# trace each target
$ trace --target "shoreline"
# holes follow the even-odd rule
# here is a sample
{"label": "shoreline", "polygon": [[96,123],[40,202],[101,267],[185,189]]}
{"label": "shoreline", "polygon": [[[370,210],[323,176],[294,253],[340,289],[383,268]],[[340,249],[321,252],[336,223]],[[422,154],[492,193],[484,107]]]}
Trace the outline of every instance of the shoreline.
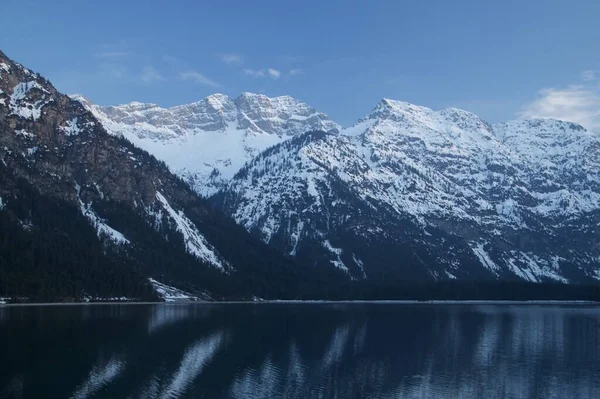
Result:
{"label": "shoreline", "polygon": [[600,307],[600,301],[582,300],[423,300],[341,300],[337,301],[319,300],[265,300],[261,301],[184,301],[162,302],[128,301],[98,302],[72,302],[68,303],[58,302],[34,303],[0,303],[0,308],[7,307],[38,307],[61,306],[85,306],[128,305],[161,305],[165,306],[198,305],[243,305],[277,304],[334,305],[338,304],[353,305],[351,304],[384,305],[386,304],[395,305],[595,305]]}

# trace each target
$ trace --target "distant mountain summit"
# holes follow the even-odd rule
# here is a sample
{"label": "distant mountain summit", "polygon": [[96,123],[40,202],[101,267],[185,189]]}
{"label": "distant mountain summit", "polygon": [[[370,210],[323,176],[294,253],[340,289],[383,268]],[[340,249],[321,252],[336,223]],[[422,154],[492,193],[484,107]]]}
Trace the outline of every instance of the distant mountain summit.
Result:
{"label": "distant mountain summit", "polygon": [[329,120],[327,116],[304,103],[289,96],[283,96],[271,98],[260,94],[244,93],[235,99],[221,94],[215,94],[195,103],[168,108],[162,108],[154,104],[133,103],[117,106],[99,106],[78,95],[71,96],[82,102],[102,123],[110,133],[124,137],[139,147],[148,151],[165,162],[172,170],[183,178],[201,195],[211,195],[221,188],[245,162],[251,159],[261,151],[286,139],[313,130],[325,130],[340,129],[339,125]]}

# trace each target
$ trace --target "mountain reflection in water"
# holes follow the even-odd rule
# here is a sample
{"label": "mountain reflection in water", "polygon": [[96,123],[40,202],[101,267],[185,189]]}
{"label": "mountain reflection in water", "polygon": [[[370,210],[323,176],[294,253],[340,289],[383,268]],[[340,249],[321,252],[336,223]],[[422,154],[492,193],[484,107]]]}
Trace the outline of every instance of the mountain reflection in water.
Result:
{"label": "mountain reflection in water", "polygon": [[0,398],[251,398],[600,398],[600,309],[593,306],[438,304],[193,304],[189,305],[119,305],[83,306],[0,307],[0,337],[2,360],[0,366]]}

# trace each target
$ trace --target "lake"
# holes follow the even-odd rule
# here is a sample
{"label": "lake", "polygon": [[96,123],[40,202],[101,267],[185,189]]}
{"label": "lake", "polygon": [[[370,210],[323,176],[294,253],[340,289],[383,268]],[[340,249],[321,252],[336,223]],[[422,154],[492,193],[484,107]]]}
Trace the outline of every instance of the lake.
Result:
{"label": "lake", "polygon": [[265,304],[226,304],[23,306],[0,307],[0,398],[390,398],[600,398],[600,308],[589,305],[446,304]]}

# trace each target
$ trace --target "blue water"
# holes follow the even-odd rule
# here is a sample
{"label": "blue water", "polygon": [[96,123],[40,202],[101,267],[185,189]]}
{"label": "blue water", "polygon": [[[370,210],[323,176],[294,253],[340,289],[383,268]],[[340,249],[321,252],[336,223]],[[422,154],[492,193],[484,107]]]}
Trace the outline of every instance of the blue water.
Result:
{"label": "blue water", "polygon": [[120,305],[0,307],[0,398],[378,398],[600,398],[600,308],[591,306],[439,304],[197,304],[193,305]]}

